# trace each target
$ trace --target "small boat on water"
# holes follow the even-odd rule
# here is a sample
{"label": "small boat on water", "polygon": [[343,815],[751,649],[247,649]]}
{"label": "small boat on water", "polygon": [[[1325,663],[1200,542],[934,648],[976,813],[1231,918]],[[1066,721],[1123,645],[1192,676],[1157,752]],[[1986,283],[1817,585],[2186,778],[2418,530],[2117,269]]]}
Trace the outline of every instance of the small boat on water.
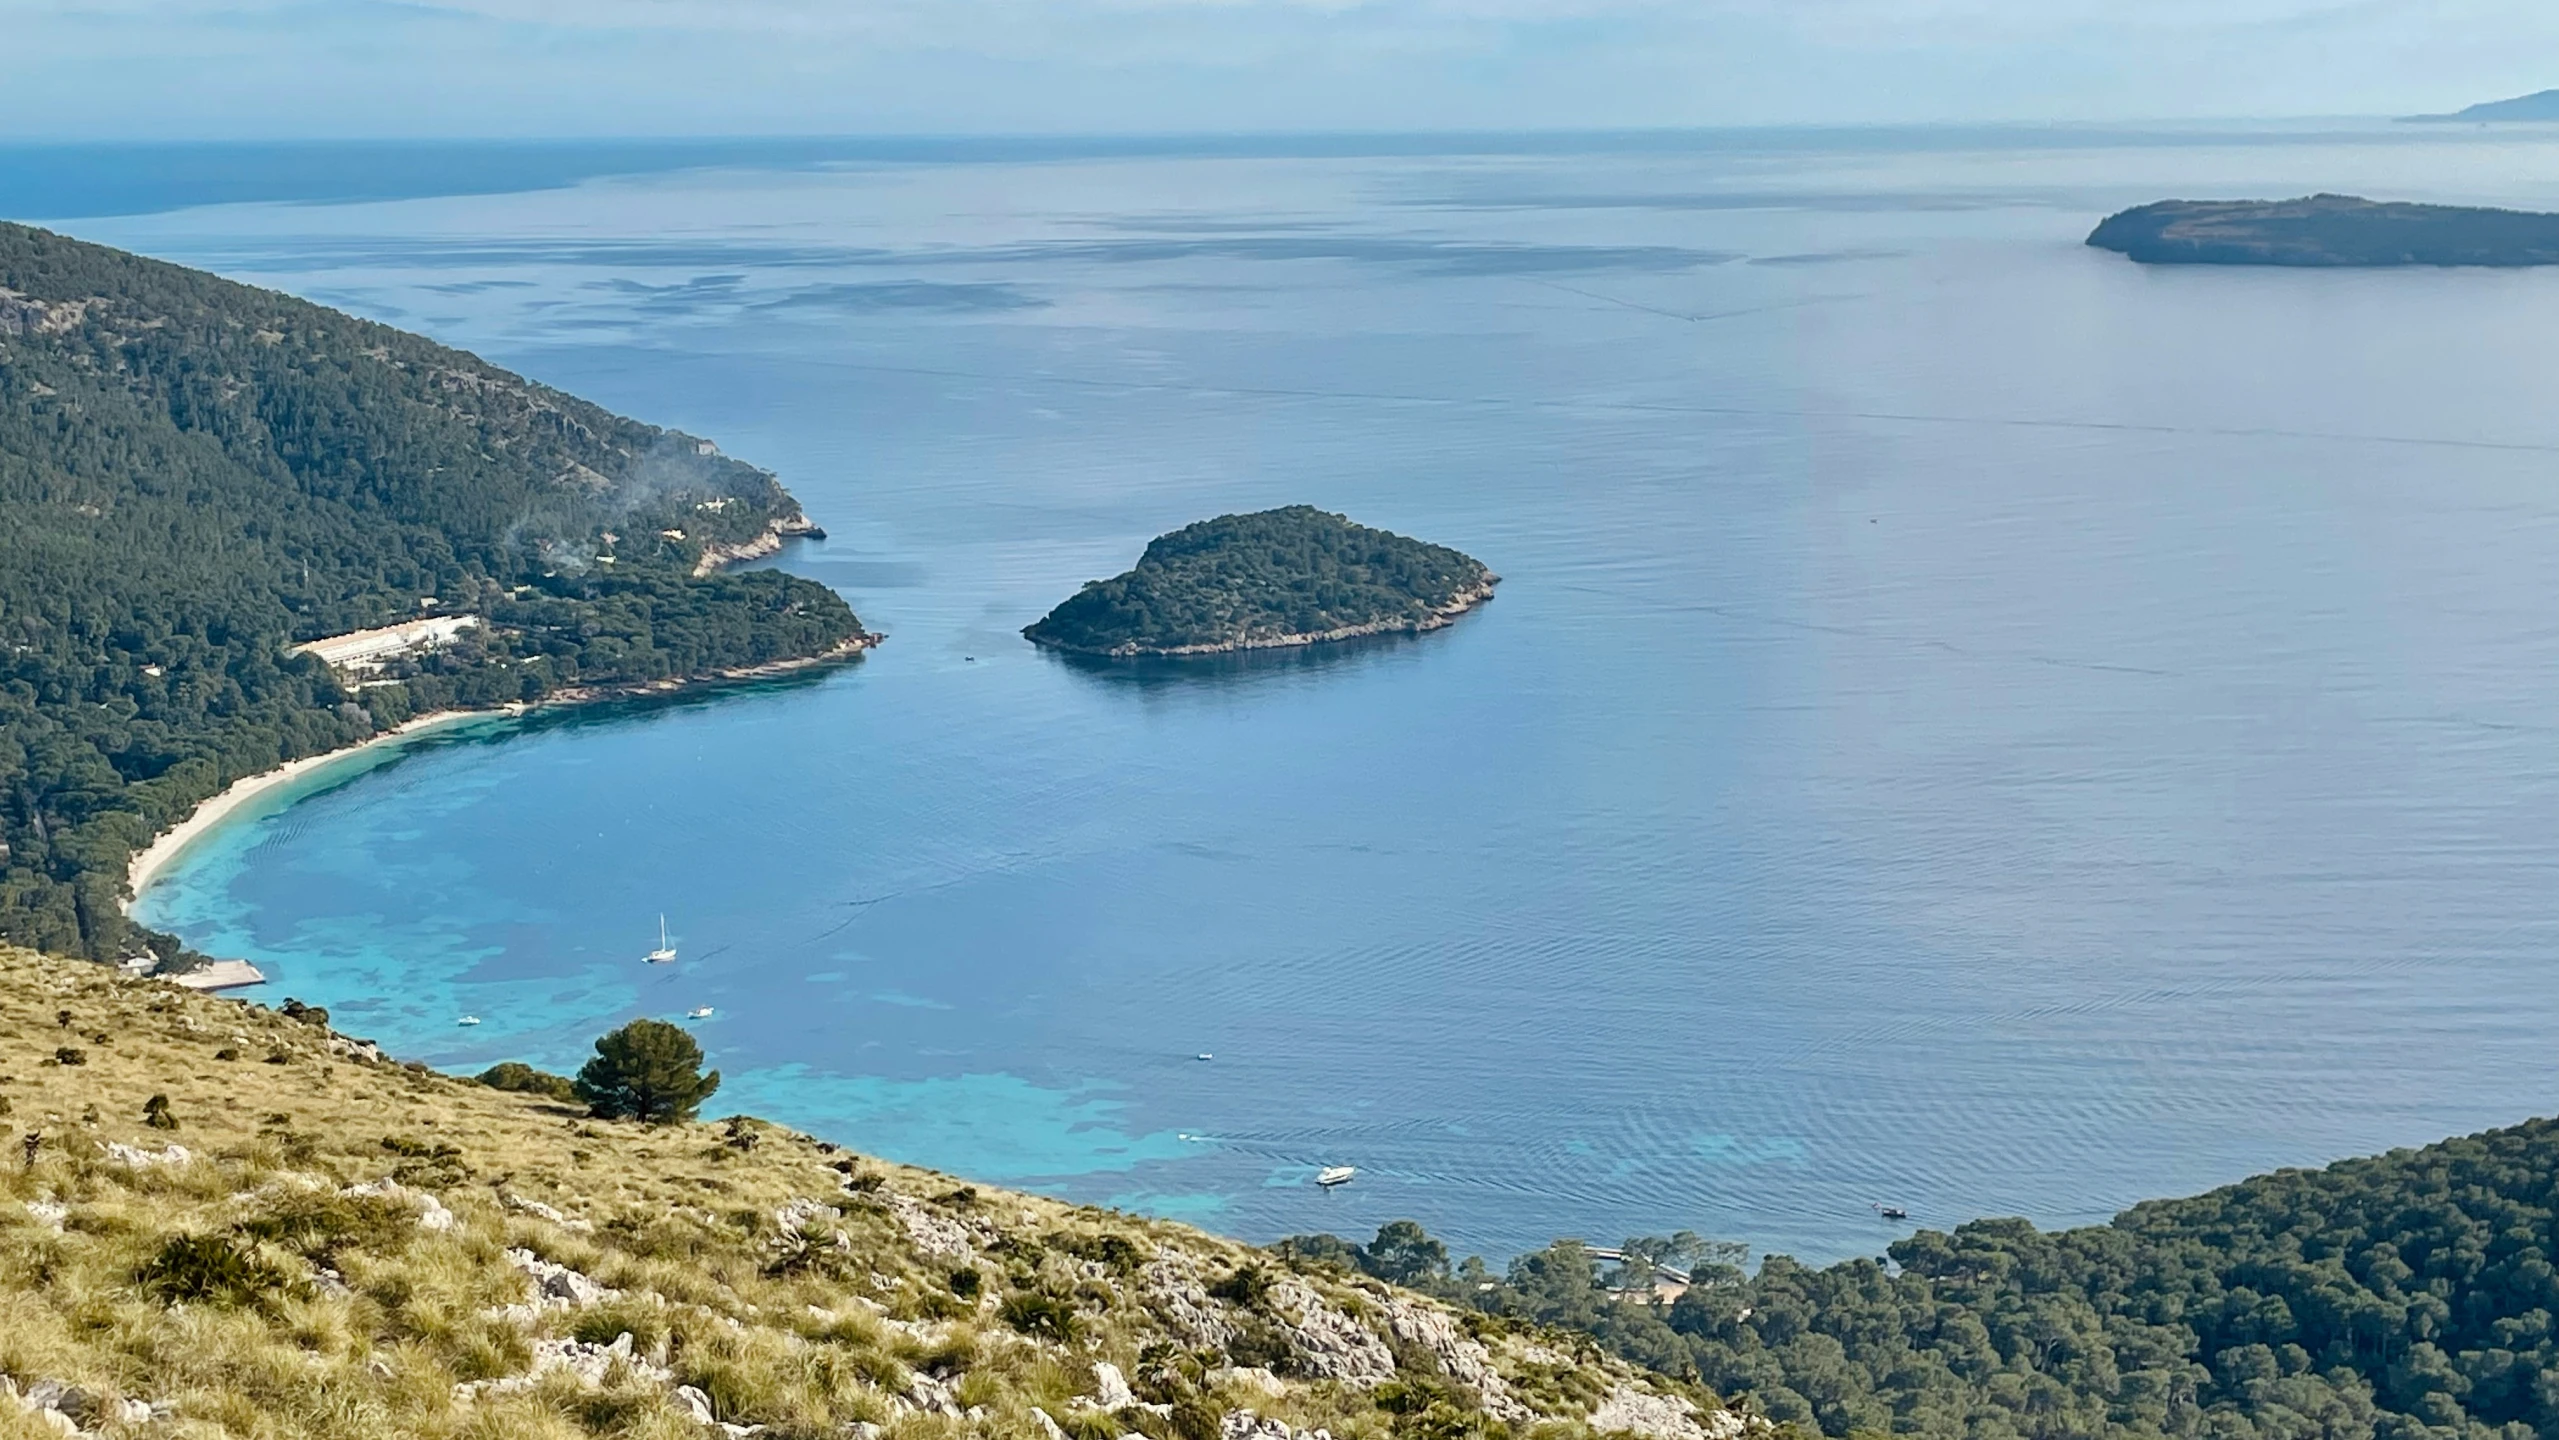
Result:
{"label": "small boat on water", "polygon": [[1908,1210],[1894,1206],[1890,1206],[1877,1202],[1872,1207],[1881,1218],[1891,1221],[1903,1221],[1909,1218]]}
{"label": "small boat on water", "polygon": [[1322,1188],[1331,1189],[1351,1182],[1356,1176],[1356,1167],[1344,1165],[1321,1168],[1316,1178],[1317,1185]]}
{"label": "small boat on water", "polygon": [[662,912],[660,919],[661,923],[661,938],[659,947],[646,956],[647,963],[660,964],[673,962],[677,957],[676,949],[672,945],[667,930],[665,917]]}
{"label": "small boat on water", "polygon": [[463,1015],[455,1022],[460,1026],[478,1026],[483,1022],[475,1015]]}
{"label": "small boat on water", "polygon": [[711,1018],[714,1014],[714,1008],[709,1006],[703,1006],[689,1010],[687,1018],[697,1020]]}
{"label": "small boat on water", "polygon": [[1214,1057],[1211,1052],[1200,1052],[1195,1056],[1196,1060],[1203,1062],[1212,1061]]}

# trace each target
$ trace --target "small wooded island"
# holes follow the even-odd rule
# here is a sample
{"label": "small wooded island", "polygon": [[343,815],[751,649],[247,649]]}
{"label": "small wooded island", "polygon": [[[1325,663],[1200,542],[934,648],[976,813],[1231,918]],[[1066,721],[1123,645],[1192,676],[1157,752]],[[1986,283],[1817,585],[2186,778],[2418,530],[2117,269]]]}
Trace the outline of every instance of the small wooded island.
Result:
{"label": "small wooded island", "polygon": [[2125,211],[2102,221],[2086,242],[2148,264],[2269,265],[2315,267],[2468,266],[2518,267],[2559,264],[2559,215],[2499,209],[2379,202],[2351,196],[2324,194],[2282,201],[2165,201]]}
{"label": "small wooded island", "polygon": [[1481,562],[1461,552],[1353,523],[1343,516],[1301,505],[1203,520],[1153,540],[1130,572],[1092,582],[1021,633],[1039,645],[1070,652],[1113,657],[1200,655],[1321,643],[1377,634],[1436,630],[1490,597],[1499,578]]}

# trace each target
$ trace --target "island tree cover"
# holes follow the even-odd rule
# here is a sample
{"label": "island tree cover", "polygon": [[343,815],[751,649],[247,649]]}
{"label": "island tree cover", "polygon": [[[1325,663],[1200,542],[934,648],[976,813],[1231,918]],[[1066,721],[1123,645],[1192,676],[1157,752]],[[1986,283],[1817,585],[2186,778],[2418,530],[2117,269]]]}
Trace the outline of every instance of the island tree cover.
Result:
{"label": "island tree cover", "polygon": [[1442,624],[1454,610],[1488,595],[1495,578],[1481,562],[1458,551],[1353,523],[1343,516],[1303,505],[1204,520],[1154,539],[1130,572],[1091,583],[1022,633],[1039,644],[1078,652],[1120,655],[1202,652],[1301,643],[1338,634],[1420,630]]}
{"label": "island tree cover", "polygon": [[[769,475],[688,437],[631,421],[412,335],[278,294],[25,227],[0,224],[0,845],[0,938],[98,959],[177,946],[126,923],[117,904],[130,853],[230,781],[369,736],[426,709],[538,699],[570,687],[620,687],[811,655],[859,634],[858,621],[831,590],[778,573],[694,576],[705,552],[799,522],[798,506]],[[299,641],[426,614],[464,613],[489,622],[447,650],[357,687],[289,647]]]}
{"label": "island tree cover", "polygon": [[1892,1244],[1889,1265],[1866,1259],[1815,1269],[1775,1256],[1751,1275],[1711,1254],[1676,1301],[1620,1299],[1652,1288],[1571,1241],[1519,1258],[1498,1281],[1480,1267],[1455,1272],[1409,1221],[1364,1248],[1325,1235],[1282,1242],[1284,1252],[1351,1266],[1496,1312],[1586,1331],[1623,1356],[1758,1402],[1768,1415],[1843,1436],[1862,1432],[1975,1437],[2226,1437],[2230,1440],[2548,1440],[2559,1431],[2559,1122],[2546,1120],[2311,1171],[2282,1171],[2193,1198],[2143,1203],[2104,1226],[2046,1233],[2021,1220],[1986,1220]]}
{"label": "island tree cover", "polygon": [[2086,243],[2145,263],[2296,266],[2303,267],[2474,266],[2518,267],[2559,264],[2559,215],[2509,210],[2374,201],[2352,196],[2324,194],[2283,201],[2165,201],[2111,215],[2094,230]]}

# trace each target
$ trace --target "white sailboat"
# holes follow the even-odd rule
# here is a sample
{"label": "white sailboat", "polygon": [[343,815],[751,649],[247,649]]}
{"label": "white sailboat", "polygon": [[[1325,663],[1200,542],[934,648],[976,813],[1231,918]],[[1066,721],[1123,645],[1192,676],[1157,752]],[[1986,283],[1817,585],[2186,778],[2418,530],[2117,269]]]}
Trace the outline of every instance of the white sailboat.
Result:
{"label": "white sailboat", "polygon": [[662,912],[660,919],[661,938],[659,947],[646,956],[647,963],[660,964],[673,962],[677,957],[677,953],[668,936],[665,917]]}

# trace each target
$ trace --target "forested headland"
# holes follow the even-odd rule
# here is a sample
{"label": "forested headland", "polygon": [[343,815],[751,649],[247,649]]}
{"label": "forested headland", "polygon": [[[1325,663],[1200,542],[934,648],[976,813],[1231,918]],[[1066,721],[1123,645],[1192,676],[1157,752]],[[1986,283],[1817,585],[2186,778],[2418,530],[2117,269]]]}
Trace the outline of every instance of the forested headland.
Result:
{"label": "forested headland", "polygon": [[1206,654],[1437,628],[1490,596],[1497,579],[1483,563],[1456,550],[1361,525],[1309,505],[1204,520],[1154,539],[1128,573],[1090,583],[1022,633],[1040,645],[1080,653],[1115,656]]}
{"label": "forested headland", "polygon": [[[0,939],[101,960],[180,949],[126,921],[119,906],[130,854],[231,781],[375,735],[420,712],[675,680],[827,654],[859,641],[860,622],[832,590],[782,573],[694,574],[707,559],[808,525],[771,474],[718,453],[710,443],[627,419],[417,336],[266,290],[26,227],[0,224],[0,715]],[[297,642],[402,620],[465,614],[484,621],[440,649],[352,678],[292,649]]]}
{"label": "forested headland", "polygon": [[[1297,1237],[1276,1247],[1305,1264],[1354,1268],[1499,1314],[1584,1331],[1619,1355],[1757,1403],[1768,1416],[1840,1436],[1889,1433],[1949,1437],[2224,1437],[2228,1440],[2546,1440],[2559,1433],[2559,1121],[2542,1121],[2318,1169],[2275,1172],[2193,1198],[2142,1203],[2105,1225],[2049,1233],[2016,1219],[1983,1220],[1891,1244],[1887,1258],[1813,1268],[1776,1256],[1748,1274],[1737,1248],[1685,1236],[1626,1241],[1627,1263],[1602,1263],[1579,1241],[1520,1256],[1498,1277],[1474,1260],[1452,1269],[1445,1246],[1405,1221],[1363,1246],[1329,1236]],[[1654,1261],[1689,1273],[1686,1286],[1656,1286]]]}

